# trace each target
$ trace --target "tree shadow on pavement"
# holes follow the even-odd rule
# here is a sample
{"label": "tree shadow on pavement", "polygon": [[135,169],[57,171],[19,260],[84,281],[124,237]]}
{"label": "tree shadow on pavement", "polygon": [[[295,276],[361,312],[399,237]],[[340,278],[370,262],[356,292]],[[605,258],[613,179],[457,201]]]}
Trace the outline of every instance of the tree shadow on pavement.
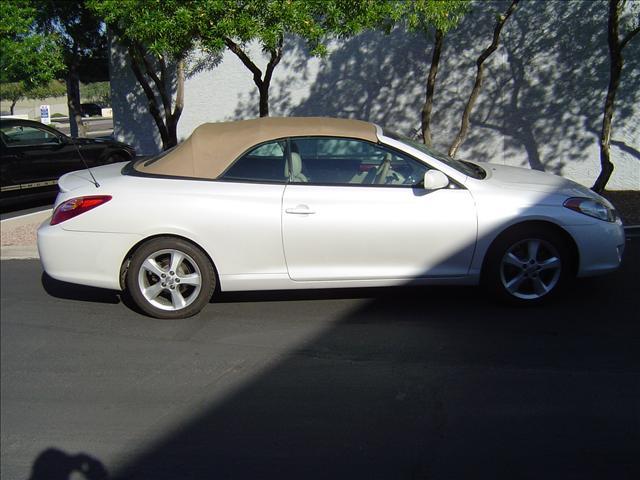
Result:
{"label": "tree shadow on pavement", "polygon": [[[635,449],[640,439],[636,407],[640,392],[639,328],[633,315],[640,307],[632,279],[637,274],[638,252],[636,248],[619,273],[607,277],[581,280],[550,305],[533,308],[514,308],[497,305],[471,289],[415,288],[359,291],[369,299],[309,341],[296,347],[257,377],[181,425],[113,475],[115,479],[246,478],[637,478],[640,468]],[[236,315],[242,315],[247,301],[263,301],[262,312],[271,309],[270,301],[291,300],[290,293],[234,294],[227,300],[236,300]],[[296,298],[304,322],[306,293]]]}

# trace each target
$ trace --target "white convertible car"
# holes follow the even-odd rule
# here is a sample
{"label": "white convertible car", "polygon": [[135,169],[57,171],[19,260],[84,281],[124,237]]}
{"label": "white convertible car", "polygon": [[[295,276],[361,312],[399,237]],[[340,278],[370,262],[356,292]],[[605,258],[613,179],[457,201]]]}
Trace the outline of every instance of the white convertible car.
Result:
{"label": "white convertible car", "polygon": [[216,291],[384,286],[408,284],[484,284],[498,296],[516,303],[535,303],[547,299],[569,279],[612,271],[619,266],[624,248],[623,226],[611,203],[586,188],[561,177],[520,168],[453,160],[423,145],[364,121],[322,118],[269,118],[202,125],[183,143],[157,157],[70,173],[61,177],[53,217],[38,229],[38,246],[44,270],[55,279],[109,289],[127,290],[142,311],[159,318],[183,318],[200,312]]}

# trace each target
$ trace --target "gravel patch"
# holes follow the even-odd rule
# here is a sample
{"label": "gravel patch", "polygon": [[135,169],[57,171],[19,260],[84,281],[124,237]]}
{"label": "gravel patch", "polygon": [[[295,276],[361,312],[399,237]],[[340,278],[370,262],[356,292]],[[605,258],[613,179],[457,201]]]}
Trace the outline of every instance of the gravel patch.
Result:
{"label": "gravel patch", "polygon": [[36,232],[38,227],[42,222],[40,221],[25,224],[12,228],[5,228],[3,224],[2,228],[1,226],[0,243],[1,247],[12,246],[35,245],[36,241]]}
{"label": "gravel patch", "polygon": [[0,257],[2,260],[9,259],[32,258],[38,258],[37,243],[37,229],[51,214],[50,210],[43,211],[14,218],[7,219],[0,222]]}

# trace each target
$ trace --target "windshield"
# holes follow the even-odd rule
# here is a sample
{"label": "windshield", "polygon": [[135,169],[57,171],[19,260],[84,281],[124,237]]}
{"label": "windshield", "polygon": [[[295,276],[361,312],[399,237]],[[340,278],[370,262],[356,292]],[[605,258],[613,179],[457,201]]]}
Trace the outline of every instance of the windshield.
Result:
{"label": "windshield", "polygon": [[386,129],[384,129],[383,134],[392,139],[398,141],[416,149],[442,162],[460,172],[470,177],[477,179],[482,179],[486,177],[486,173],[484,169],[477,165],[470,162],[457,160],[435,150],[420,142]]}

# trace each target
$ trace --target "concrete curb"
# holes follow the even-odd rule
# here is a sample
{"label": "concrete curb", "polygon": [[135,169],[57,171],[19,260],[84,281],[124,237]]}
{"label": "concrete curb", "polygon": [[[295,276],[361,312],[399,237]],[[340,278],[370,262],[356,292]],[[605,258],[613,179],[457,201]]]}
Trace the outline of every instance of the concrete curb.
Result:
{"label": "concrete curb", "polygon": [[36,246],[24,246],[12,245],[10,246],[2,246],[0,260],[11,260],[34,259],[39,259],[39,254]]}

